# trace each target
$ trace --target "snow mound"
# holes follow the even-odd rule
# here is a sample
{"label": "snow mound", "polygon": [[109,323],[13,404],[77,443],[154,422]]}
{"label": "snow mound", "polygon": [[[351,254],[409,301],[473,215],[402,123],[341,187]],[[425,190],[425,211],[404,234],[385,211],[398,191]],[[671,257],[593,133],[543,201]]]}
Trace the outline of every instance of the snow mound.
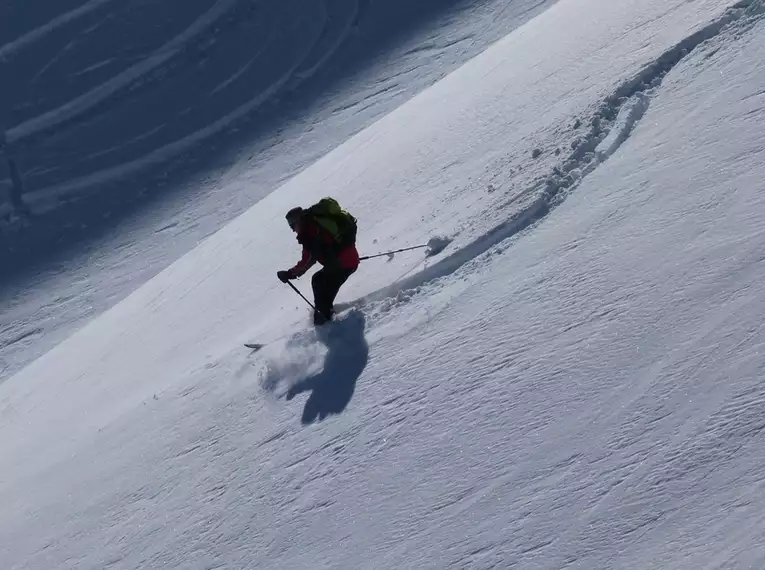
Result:
{"label": "snow mound", "polygon": [[261,378],[261,385],[264,390],[278,396],[283,396],[287,389],[297,384],[305,378],[320,371],[322,366],[322,360],[327,351],[318,330],[306,330],[294,334],[287,339],[263,349],[260,355],[265,361],[265,371]]}
{"label": "snow mound", "polygon": [[445,236],[435,236],[429,240],[427,246],[427,256],[433,256],[437,255],[440,253],[453,241],[452,238]]}

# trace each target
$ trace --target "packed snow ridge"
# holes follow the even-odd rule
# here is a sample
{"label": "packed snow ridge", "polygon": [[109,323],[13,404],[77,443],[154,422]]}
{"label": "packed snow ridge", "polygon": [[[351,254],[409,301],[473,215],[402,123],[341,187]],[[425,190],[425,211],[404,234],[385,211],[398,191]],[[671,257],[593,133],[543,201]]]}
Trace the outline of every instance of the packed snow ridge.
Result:
{"label": "packed snow ridge", "polygon": [[447,276],[499,243],[523,231],[540,221],[589,175],[620,148],[649,108],[651,99],[668,73],[699,46],[718,35],[733,24],[752,25],[763,12],[763,0],[745,0],[731,7],[719,18],[678,43],[648,65],[637,75],[621,84],[614,92],[602,102],[590,122],[590,131],[577,142],[569,157],[553,170],[540,185],[542,190],[538,197],[525,208],[477,239],[432,266],[393,285],[385,287],[353,303],[342,305],[360,307],[372,302],[377,302],[393,294],[420,287],[429,281]]}

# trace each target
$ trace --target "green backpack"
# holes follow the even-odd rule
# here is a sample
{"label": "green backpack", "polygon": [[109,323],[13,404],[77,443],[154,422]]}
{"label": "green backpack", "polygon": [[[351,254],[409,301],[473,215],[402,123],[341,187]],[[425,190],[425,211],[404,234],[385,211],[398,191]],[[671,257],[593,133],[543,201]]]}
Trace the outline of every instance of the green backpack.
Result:
{"label": "green backpack", "polygon": [[355,244],[357,231],[357,222],[356,218],[346,211],[342,209],[337,201],[330,197],[325,197],[305,211],[310,216],[333,236],[339,245],[343,246]]}

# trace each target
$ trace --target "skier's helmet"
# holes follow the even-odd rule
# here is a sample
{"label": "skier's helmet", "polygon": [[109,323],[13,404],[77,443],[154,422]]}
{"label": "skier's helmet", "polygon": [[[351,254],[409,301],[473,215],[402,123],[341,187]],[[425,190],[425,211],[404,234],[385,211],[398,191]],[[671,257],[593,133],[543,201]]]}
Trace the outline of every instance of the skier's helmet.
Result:
{"label": "skier's helmet", "polygon": [[295,231],[297,231],[297,227],[304,214],[304,210],[300,207],[296,207],[288,211],[285,217],[290,227]]}

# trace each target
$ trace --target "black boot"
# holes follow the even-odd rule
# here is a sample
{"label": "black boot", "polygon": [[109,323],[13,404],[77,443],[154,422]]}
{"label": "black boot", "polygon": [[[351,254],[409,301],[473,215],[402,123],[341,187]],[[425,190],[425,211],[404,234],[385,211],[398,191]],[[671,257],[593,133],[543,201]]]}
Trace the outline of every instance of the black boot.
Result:
{"label": "black boot", "polygon": [[331,309],[328,311],[321,311],[317,309],[314,313],[314,326],[321,326],[331,321],[333,317],[333,312]]}

